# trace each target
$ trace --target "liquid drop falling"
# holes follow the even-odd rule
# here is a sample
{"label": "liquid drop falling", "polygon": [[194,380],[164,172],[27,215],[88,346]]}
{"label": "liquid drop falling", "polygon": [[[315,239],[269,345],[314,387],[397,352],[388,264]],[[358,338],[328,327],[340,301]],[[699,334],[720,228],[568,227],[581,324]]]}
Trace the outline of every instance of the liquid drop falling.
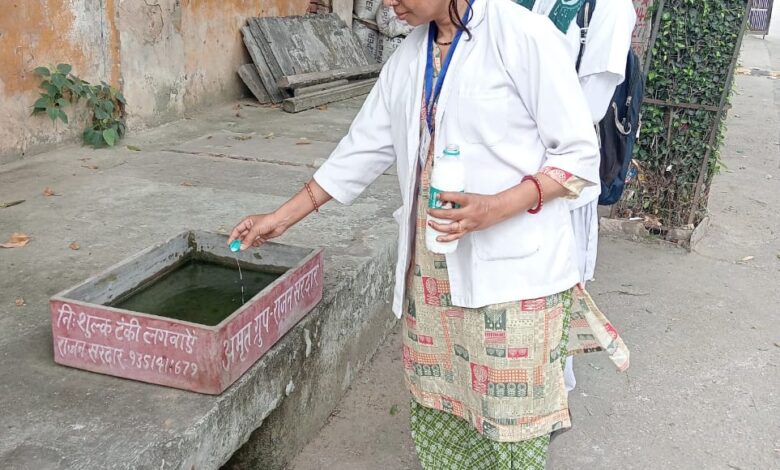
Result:
{"label": "liquid drop falling", "polygon": [[245,298],[242,272],[241,269],[239,260],[237,254],[236,256],[236,260],[238,268],[241,286],[241,304],[242,306],[245,302]]}
{"label": "liquid drop falling", "polygon": [[245,298],[243,280],[240,264],[238,257],[238,253],[240,249],[241,245],[240,240],[234,240],[230,245],[231,252],[235,253],[235,256],[240,278],[241,288],[241,304],[243,305],[245,302]]}

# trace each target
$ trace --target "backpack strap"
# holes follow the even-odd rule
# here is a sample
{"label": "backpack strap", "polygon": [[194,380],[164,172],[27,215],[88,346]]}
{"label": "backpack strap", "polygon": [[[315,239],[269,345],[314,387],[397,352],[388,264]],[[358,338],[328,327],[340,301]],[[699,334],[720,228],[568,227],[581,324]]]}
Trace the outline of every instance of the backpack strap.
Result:
{"label": "backpack strap", "polygon": [[579,71],[584,54],[587,37],[592,16],[596,6],[597,0],[584,0],[584,1],[577,15],[577,24],[580,29],[580,47],[576,65],[576,70]]}

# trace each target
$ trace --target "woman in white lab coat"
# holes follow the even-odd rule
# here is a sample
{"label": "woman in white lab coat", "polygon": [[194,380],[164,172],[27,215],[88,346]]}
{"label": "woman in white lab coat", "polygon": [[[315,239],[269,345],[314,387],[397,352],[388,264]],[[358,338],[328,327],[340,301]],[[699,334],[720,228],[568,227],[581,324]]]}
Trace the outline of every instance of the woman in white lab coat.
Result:
{"label": "woman in white lab coat", "polygon": [[[597,143],[586,103],[562,40],[548,20],[505,0],[388,0],[400,18],[417,27],[389,60],[348,133],[325,163],[295,196],[271,214],[248,216],[233,229],[229,242],[240,238],[243,250],[277,236],[333,198],[349,205],[384,171],[396,164],[403,204],[395,215],[400,225],[393,311],[402,319],[405,380],[412,397],[412,435],[424,469],[463,469],[544,468],[550,432],[570,426],[562,368],[564,356],[580,350],[606,349],[620,370],[628,368],[628,352],[617,334],[579,285],[575,243],[566,200],[598,181]],[[466,169],[466,193],[442,193],[439,198],[462,206],[431,214],[450,222],[435,227],[444,233],[441,241],[460,240],[455,254],[433,255],[425,246],[426,202],[433,159],[449,144],[459,144]]]}

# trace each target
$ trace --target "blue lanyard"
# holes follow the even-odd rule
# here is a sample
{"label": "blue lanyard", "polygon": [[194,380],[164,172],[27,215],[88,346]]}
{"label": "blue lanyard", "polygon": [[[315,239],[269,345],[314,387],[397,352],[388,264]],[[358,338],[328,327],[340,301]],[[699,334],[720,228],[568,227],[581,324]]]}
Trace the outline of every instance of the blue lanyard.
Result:
{"label": "blue lanyard", "polygon": [[[425,74],[425,82],[424,86],[426,109],[426,118],[429,131],[433,133],[434,119],[434,112],[435,104],[438,100],[453,56],[456,48],[462,36],[463,30],[458,30],[453,40],[444,62],[441,68],[436,85],[434,90],[433,81],[434,68],[433,61],[433,49],[435,40],[438,33],[438,29],[435,22],[430,22],[429,31],[427,53],[427,60]],[[465,16],[464,24],[468,24],[472,15],[472,5],[475,0],[469,0],[468,7]]]}

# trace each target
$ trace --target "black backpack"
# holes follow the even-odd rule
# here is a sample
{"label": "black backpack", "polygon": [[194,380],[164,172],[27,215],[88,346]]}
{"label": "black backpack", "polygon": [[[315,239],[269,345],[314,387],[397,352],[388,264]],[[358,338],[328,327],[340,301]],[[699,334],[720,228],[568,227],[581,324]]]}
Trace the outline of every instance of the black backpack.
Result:
{"label": "black backpack", "polygon": [[[612,205],[619,201],[624,190],[627,174],[631,164],[634,146],[639,133],[641,118],[640,110],[644,94],[645,80],[639,57],[633,50],[629,50],[626,64],[625,79],[616,89],[606,115],[599,123],[597,128],[600,140],[601,161],[600,166],[601,192],[599,199],[599,205]],[[581,44],[576,66],[578,71],[583,55],[591,17],[596,5],[596,0],[585,0],[578,14],[577,23],[581,30]]]}

